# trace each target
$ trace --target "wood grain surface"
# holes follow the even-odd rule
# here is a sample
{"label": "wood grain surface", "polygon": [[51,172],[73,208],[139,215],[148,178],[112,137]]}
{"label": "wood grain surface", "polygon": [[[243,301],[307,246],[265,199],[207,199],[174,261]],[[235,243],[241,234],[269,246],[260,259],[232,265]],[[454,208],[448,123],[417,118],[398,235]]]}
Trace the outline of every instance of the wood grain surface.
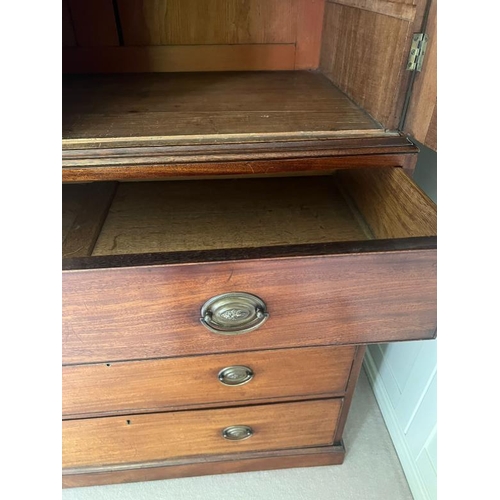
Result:
{"label": "wood grain surface", "polygon": [[[79,415],[122,413],[154,410],[158,411],[193,405],[210,404],[214,406],[223,403],[234,405],[272,398],[294,397],[298,400],[307,397],[341,396],[345,391],[355,351],[353,346],[329,347],[305,348],[215,355],[129,362],[107,363],[63,367],[63,416],[67,418]],[[242,386],[226,386],[219,381],[218,374],[222,369],[234,365],[250,367],[254,377]]]}
{"label": "wood grain surface", "polygon": [[63,185],[61,193],[62,203],[62,242],[64,242],[78,215],[81,212],[84,201],[89,188],[90,184],[73,184],[71,185]]}
{"label": "wood grain surface", "polygon": [[[215,134],[207,136],[193,135],[175,136],[113,137],[106,139],[90,138],[63,139],[62,144],[63,160],[67,162],[83,158],[96,161],[100,159],[99,155],[106,154],[111,164],[116,157],[141,156],[150,153],[150,164],[158,160],[167,163],[182,163],[204,158],[208,161],[266,158],[270,159],[291,158],[312,157],[349,156],[359,154],[372,155],[409,153],[416,154],[420,151],[404,133],[377,129],[359,130],[314,131],[304,132],[296,131],[247,134]],[[143,157],[135,162],[144,161]]]}
{"label": "wood grain surface", "polygon": [[[281,259],[234,261],[216,263],[70,271],[63,272],[63,363],[68,364],[165,357],[289,347],[380,342],[434,338],[436,323],[436,250],[417,250]],[[266,302],[271,318],[256,331],[241,335],[217,335],[206,330],[199,321],[201,307],[210,297],[232,291],[244,291],[258,295]]]}
{"label": "wood grain surface", "polygon": [[203,457],[160,462],[139,467],[127,466],[129,467],[98,468],[91,472],[83,472],[79,470],[68,471],[63,472],[63,488],[76,487],[166,479],[217,474],[280,469],[287,468],[332,465],[342,464],[345,456],[344,444],[338,445],[262,452],[253,452]]}
{"label": "wood grain surface", "polygon": [[429,15],[425,31],[429,35],[429,39],[421,73],[416,75],[407,115],[403,128],[420,142],[427,146],[435,151],[437,150],[437,0],[431,0]]}
{"label": "wood grain surface", "polygon": [[[103,224],[104,215],[114,188],[112,183],[105,190],[105,184],[87,184],[87,202],[63,241],[63,256],[94,256],[264,247],[346,241],[360,241],[372,237],[381,239],[436,236],[436,208],[433,202],[420,191],[401,168],[340,170],[329,176],[290,177],[280,178],[139,183],[121,183]],[[74,211],[73,203],[63,212],[63,220],[70,220]],[[74,192],[76,186],[68,185],[62,191]],[[102,207],[98,202],[102,197]]]}
{"label": "wood grain surface", "polygon": [[[63,50],[63,72],[78,73],[170,72],[175,71],[221,71],[307,69],[318,69],[325,0],[212,0],[208,1],[188,0],[121,0],[91,1],[71,0],[71,22],[68,8],[63,14],[63,47],[70,50]],[[76,26],[77,43],[76,43],[72,23]]]}
{"label": "wood grain surface", "polygon": [[319,65],[325,4],[325,0],[296,0],[297,20],[296,48],[295,59],[295,70],[310,69],[317,69]]}
{"label": "wood grain surface", "polygon": [[107,269],[114,269],[149,266],[184,265],[257,260],[332,256],[351,254],[365,254],[428,250],[435,250],[437,238],[430,236],[379,240],[371,239],[359,241],[320,243],[263,247],[225,249],[135,254],[130,254],[110,256],[99,256],[68,258],[62,260],[62,271],[73,271]]}
{"label": "wood grain surface", "polygon": [[303,71],[287,72],[254,72],[120,75],[66,76],[63,85],[63,139],[96,138],[190,136],[247,133],[266,133],[281,132],[379,129],[379,126],[322,75]]}
{"label": "wood grain surface", "polygon": [[[169,176],[253,173],[271,173],[275,171],[327,169],[336,156],[416,153],[416,148],[403,136],[385,131],[332,85],[326,78],[317,73],[291,72],[118,75],[66,76],[63,86],[63,181],[88,180],[144,179]],[[387,159],[374,156],[367,160],[374,164],[387,165]],[[401,158],[395,158],[392,166],[401,164]],[[263,164],[263,160],[280,160]],[[320,157],[322,161],[308,161]],[[346,160],[352,164],[357,158]]]}
{"label": "wood grain surface", "polygon": [[92,184],[79,184],[67,186],[63,186],[63,234],[62,253],[63,257],[79,257],[91,255],[112,201],[116,190],[116,183],[107,182]]}
{"label": "wood grain surface", "polygon": [[356,345],[356,350],[351,370],[349,376],[346,394],[345,394],[340,417],[335,436],[334,443],[342,443],[342,438],[344,430],[346,424],[355,390],[362,367],[364,356],[366,349],[366,345]]}
{"label": "wood grain surface", "polygon": [[405,20],[410,22],[414,20],[416,13],[416,4],[418,0],[327,0],[327,2],[359,9]]}
{"label": "wood grain surface", "polygon": [[93,251],[92,255],[111,255],[176,251],[231,248],[243,248],[318,242],[362,240],[367,238],[335,184],[335,178],[322,176],[263,179],[188,181],[147,183],[121,183]]}
{"label": "wood grain surface", "polygon": [[[310,156],[306,156],[304,151],[302,158],[294,159],[286,158],[295,154],[291,151],[282,153],[283,157],[270,160],[209,161],[209,156],[203,154],[199,161],[175,163],[170,156],[167,163],[159,163],[151,162],[151,158],[126,158],[118,161],[113,165],[108,164],[105,156],[99,154],[99,159],[83,159],[63,161],[62,178],[64,183],[80,182],[113,181],[178,180],[216,178],[241,178],[265,176],[324,175],[338,169],[366,167],[380,168],[401,167],[410,174],[414,170],[416,154],[401,153],[389,154],[371,154],[367,148],[354,149],[350,150],[338,150],[333,152],[339,156],[322,157],[328,153],[324,150],[309,151]],[[361,151],[362,154],[348,155],[349,151]],[[256,153],[256,156],[267,156],[267,153]],[[321,147],[321,141],[317,141],[318,147]],[[407,147],[413,151],[414,146]]]}
{"label": "wood grain surface", "polygon": [[157,0],[153,2],[146,0],[118,0],[118,4],[125,45],[139,46],[144,45],[199,45],[296,43],[296,0],[212,0],[208,1],[190,0]]}
{"label": "wood grain surface", "polygon": [[[181,457],[274,450],[333,444],[333,439],[342,403],[341,399],[323,400],[247,407],[151,414],[126,417],[113,417],[62,421],[63,469],[150,462]],[[223,428],[235,425],[246,425],[252,428],[253,434],[250,438],[239,441],[230,441],[222,437]]]}
{"label": "wood grain surface", "polygon": [[63,73],[104,73],[187,72],[274,71],[293,70],[295,63],[295,44],[240,44],[238,45],[185,45],[163,46],[123,46],[83,47],[63,48],[62,55],[62,63]]}
{"label": "wood grain surface", "polygon": [[405,96],[409,81],[409,74],[405,69],[413,33],[419,32],[425,0],[392,1],[380,0],[336,0],[326,2],[321,54],[320,69],[327,76],[375,119],[389,129],[397,129],[403,110]]}
{"label": "wood grain surface", "polygon": [[405,173],[401,168],[373,170],[369,169],[362,169],[351,171],[344,170],[335,173],[340,187],[353,200],[363,219],[367,223],[374,238],[396,238],[430,236],[437,236],[437,207]]}

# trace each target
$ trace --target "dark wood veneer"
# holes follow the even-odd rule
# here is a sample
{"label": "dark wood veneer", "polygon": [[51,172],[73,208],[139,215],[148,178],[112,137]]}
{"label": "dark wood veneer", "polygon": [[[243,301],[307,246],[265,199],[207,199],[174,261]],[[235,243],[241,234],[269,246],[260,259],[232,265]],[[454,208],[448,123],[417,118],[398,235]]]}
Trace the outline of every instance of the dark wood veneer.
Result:
{"label": "dark wood veneer", "polygon": [[158,147],[152,148],[128,147],[109,149],[105,155],[99,150],[64,150],[63,156],[62,182],[120,181],[213,177],[291,175],[327,173],[337,169],[367,167],[406,167],[414,158],[419,149],[402,136],[391,137],[386,138],[344,139],[335,141],[323,140],[304,142],[263,143],[255,145],[253,149],[247,144],[217,146],[218,150],[212,151],[209,145],[197,147],[188,146],[181,152],[176,152],[177,147]]}
{"label": "dark wood veneer", "polygon": [[[255,404],[282,398],[289,401],[315,397],[340,396],[344,394],[351,369],[355,346],[319,347],[265,351],[247,353],[243,352],[177,358],[111,363],[89,364],[63,367],[63,419],[172,410]],[[241,386],[226,386],[219,381],[218,374],[221,369],[234,365],[248,366],[253,372],[253,378]]]}
{"label": "dark wood veneer", "polygon": [[[63,469],[95,469],[96,467],[148,463],[160,460],[257,451],[292,449],[299,447],[327,446],[332,444],[342,404],[342,399],[325,399],[255,406],[135,415],[130,417],[118,416],[64,421],[62,426],[63,438]],[[232,425],[247,425],[254,431],[249,439],[231,441],[222,437],[222,430]]]}
{"label": "dark wood veneer", "polygon": [[63,487],[79,487],[91,485],[101,485],[177,478],[217,474],[280,469],[286,468],[337,465],[344,463],[345,449],[343,443],[339,445],[305,448],[275,451],[243,453],[203,457],[184,460],[167,461],[148,464],[135,468],[131,467],[119,469],[99,468],[92,471],[76,470],[63,472]]}
{"label": "dark wood veneer", "polygon": [[410,238],[367,240],[343,242],[321,243],[289,245],[278,245],[269,247],[190,251],[149,253],[103,256],[64,258],[62,262],[62,271],[71,271],[99,269],[185,264],[248,260],[259,260],[332,255],[373,253],[412,250],[431,250],[437,248],[437,236],[423,236]]}
{"label": "dark wood veneer", "polygon": [[[162,357],[312,345],[364,343],[433,338],[436,319],[436,250],[415,250],[377,253],[341,254],[333,256],[227,262],[73,271],[63,273],[63,360],[65,364]],[[247,335],[223,336],[209,332],[199,322],[201,304],[215,295],[235,290],[250,292],[263,298],[268,305],[271,317],[261,328]]]}

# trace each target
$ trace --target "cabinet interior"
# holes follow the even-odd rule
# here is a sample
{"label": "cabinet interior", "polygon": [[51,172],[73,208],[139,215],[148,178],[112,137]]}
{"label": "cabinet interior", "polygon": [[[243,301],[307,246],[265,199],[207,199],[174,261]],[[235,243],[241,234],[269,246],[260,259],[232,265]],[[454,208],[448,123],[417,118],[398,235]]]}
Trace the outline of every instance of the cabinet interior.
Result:
{"label": "cabinet interior", "polygon": [[[402,195],[403,172],[351,174],[320,166],[323,157],[376,148],[371,154],[410,152],[397,131],[408,75],[403,71],[413,29],[421,22],[425,2],[418,0],[364,2],[342,0],[63,0],[63,180],[101,182],[63,185],[63,254],[64,258],[316,244],[435,235],[427,220],[428,204]],[[205,175],[231,175],[236,160],[240,161],[237,174],[253,172],[252,161],[258,160],[261,178],[177,180],[194,174],[192,169],[207,164]],[[291,177],[272,177],[271,160],[280,159],[278,173]],[[169,174],[156,173],[166,166],[173,166]],[[297,177],[322,171],[322,176]],[[155,182],[115,182],[147,179]],[[422,220],[414,221],[415,213],[423,214]],[[306,164],[314,156],[315,167]]]}
{"label": "cabinet interior", "polygon": [[184,181],[70,184],[63,186],[63,258],[151,253],[299,245],[360,241],[372,239],[408,238],[435,235],[435,208],[425,195],[416,189],[401,168],[340,170],[328,176],[223,179],[208,179]]}
{"label": "cabinet interior", "polygon": [[401,115],[408,76],[404,69],[412,34],[421,21],[425,2],[420,0],[362,2],[352,0],[63,0],[63,149],[79,151],[71,158],[86,158],[85,150],[100,149],[108,156],[110,147],[123,148],[141,145],[208,143],[226,144],[235,141],[276,141],[299,137],[347,135],[359,137],[376,134],[383,137],[386,129],[396,130]]}

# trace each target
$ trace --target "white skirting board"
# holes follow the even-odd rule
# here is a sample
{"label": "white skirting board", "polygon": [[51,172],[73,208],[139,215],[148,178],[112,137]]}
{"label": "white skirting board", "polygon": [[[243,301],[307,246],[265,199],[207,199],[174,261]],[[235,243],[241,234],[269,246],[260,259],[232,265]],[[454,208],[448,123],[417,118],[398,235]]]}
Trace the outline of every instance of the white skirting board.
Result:
{"label": "white skirting board", "polygon": [[[406,345],[403,352],[398,352],[399,346],[395,345],[385,349],[378,345],[371,346],[367,349],[364,361],[364,367],[371,385],[413,495],[415,500],[437,500],[436,449],[436,384],[435,341]],[[405,364],[399,362],[408,355],[406,366],[402,370],[398,369]]]}

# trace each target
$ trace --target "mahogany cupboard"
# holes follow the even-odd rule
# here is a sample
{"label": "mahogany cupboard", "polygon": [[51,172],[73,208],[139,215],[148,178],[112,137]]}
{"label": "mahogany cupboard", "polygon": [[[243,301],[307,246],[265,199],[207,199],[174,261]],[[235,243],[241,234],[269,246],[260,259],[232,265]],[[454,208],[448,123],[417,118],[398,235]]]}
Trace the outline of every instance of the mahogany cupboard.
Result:
{"label": "mahogany cupboard", "polygon": [[410,179],[418,151],[409,136],[436,148],[436,2],[396,0],[63,0],[63,241],[63,486],[79,486],[207,474],[342,463],[345,454],[342,435],[367,343],[434,338],[436,330],[436,207]]}

